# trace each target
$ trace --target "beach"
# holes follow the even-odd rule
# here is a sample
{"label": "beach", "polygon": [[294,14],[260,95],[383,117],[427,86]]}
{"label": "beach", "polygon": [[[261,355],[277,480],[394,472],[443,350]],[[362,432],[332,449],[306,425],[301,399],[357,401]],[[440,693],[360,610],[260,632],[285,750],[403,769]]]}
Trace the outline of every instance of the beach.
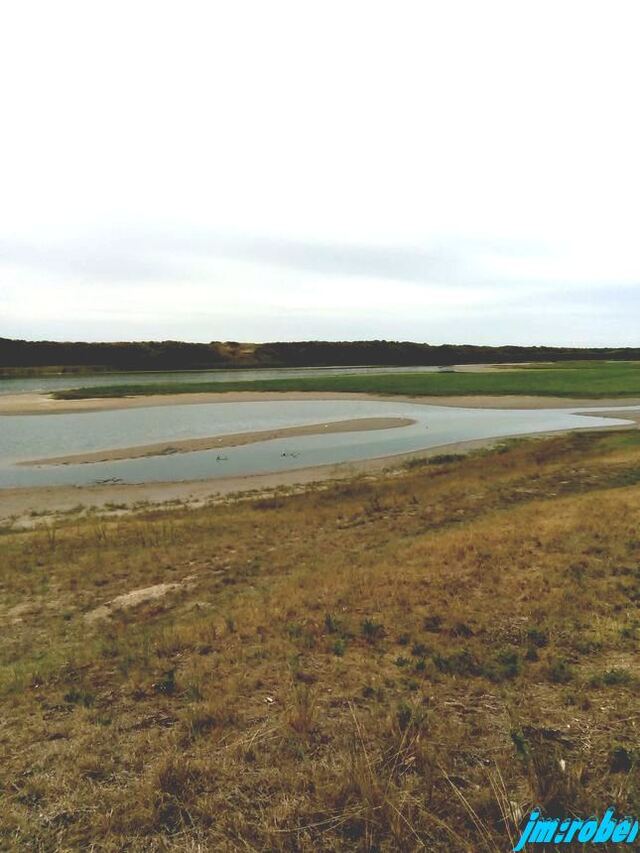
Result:
{"label": "beach", "polygon": [[431,396],[384,395],[355,392],[316,391],[234,391],[230,392],[203,392],[108,398],[93,398],[74,400],[57,400],[47,394],[27,393],[0,395],[0,416],[13,415],[65,414],[163,406],[212,404],[216,403],[292,401],[313,400],[367,400],[401,402],[462,408],[517,409],[576,408],[595,406],[603,408],[624,405],[640,405],[640,398],[623,398],[598,399],[545,396],[483,395]]}

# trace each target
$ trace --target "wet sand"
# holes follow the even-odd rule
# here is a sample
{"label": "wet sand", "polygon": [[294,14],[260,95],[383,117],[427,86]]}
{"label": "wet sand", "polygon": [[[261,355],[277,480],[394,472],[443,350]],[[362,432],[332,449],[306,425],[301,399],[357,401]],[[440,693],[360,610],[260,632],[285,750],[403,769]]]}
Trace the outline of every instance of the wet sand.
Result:
{"label": "wet sand", "polygon": [[64,414],[162,406],[266,401],[335,400],[363,400],[389,402],[402,402],[463,408],[526,409],[601,407],[614,407],[622,405],[640,405],[640,398],[580,399],[563,397],[506,395],[430,396],[387,395],[363,393],[335,392],[273,392],[247,391],[243,392],[205,392],[112,398],[95,398],[79,400],[56,400],[45,394],[28,393],[5,395],[0,395],[0,415]]}
{"label": "wet sand", "polygon": [[161,442],[124,448],[110,449],[23,461],[15,464],[24,466],[45,465],[59,465],[103,462],[215,449],[232,447],[289,437],[360,431],[391,429],[412,425],[416,421],[409,418],[379,418],[371,417],[293,427],[172,441],[171,443]]}

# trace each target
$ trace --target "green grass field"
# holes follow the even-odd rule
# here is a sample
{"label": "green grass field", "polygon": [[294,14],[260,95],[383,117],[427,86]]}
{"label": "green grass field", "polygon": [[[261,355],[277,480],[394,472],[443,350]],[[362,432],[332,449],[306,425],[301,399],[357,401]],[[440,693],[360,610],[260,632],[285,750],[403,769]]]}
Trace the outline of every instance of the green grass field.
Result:
{"label": "green grass field", "polygon": [[586,362],[567,365],[551,365],[529,366],[523,369],[500,370],[493,373],[426,373],[350,375],[261,380],[248,382],[164,383],[144,385],[134,384],[93,387],[84,387],[56,392],[54,396],[58,399],[79,399],[93,397],[116,397],[140,395],[241,391],[314,391],[357,392],[422,396],[473,395],[520,395],[559,396],[581,398],[630,397],[640,396],[640,363],[636,362]]}

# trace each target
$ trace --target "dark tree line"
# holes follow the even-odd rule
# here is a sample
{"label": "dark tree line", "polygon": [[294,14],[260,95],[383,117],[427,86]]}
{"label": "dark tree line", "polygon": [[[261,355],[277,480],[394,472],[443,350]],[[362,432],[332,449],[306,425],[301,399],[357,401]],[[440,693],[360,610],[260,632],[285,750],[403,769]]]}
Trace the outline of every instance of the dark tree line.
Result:
{"label": "dark tree line", "polygon": [[124,342],[105,343],[30,341],[0,338],[0,368],[94,368],[102,370],[173,370],[252,367],[325,366],[360,366],[364,365],[393,366],[448,365],[465,363],[547,361],[604,359],[619,360],[640,360],[640,348],[593,348],[450,345],[437,345],[379,340],[339,342],[313,341],[248,344],[233,342],[189,343],[174,341]]}

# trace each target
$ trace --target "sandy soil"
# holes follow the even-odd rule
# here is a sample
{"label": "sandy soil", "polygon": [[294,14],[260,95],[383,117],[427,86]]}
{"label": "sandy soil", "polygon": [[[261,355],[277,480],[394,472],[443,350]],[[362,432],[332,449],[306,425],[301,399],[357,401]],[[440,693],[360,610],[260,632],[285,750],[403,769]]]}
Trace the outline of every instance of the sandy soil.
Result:
{"label": "sandy soil", "polygon": [[18,465],[29,466],[45,464],[57,465],[101,462],[213,449],[231,447],[288,437],[360,431],[379,430],[403,427],[413,424],[415,420],[407,418],[375,418],[371,417],[293,427],[180,440],[169,443],[162,442],[123,448],[101,450],[92,452],[44,458],[17,463]]}
{"label": "sandy soil", "polygon": [[182,589],[192,587],[195,577],[190,575],[179,582],[157,584],[149,587],[133,590],[117,597],[84,615],[85,622],[94,622],[101,619],[108,619],[116,612],[133,608],[162,598],[171,592]]}
{"label": "sandy soil", "polygon": [[322,392],[250,392],[193,393],[116,398],[100,398],[70,401],[53,399],[45,394],[26,393],[11,395],[0,395],[0,415],[60,414],[177,405],[271,401],[317,400],[371,400],[391,402],[407,402],[429,405],[449,406],[466,408],[523,409],[599,407],[640,404],[640,398],[584,399],[538,396],[482,396],[432,396],[378,395],[362,393]]}

